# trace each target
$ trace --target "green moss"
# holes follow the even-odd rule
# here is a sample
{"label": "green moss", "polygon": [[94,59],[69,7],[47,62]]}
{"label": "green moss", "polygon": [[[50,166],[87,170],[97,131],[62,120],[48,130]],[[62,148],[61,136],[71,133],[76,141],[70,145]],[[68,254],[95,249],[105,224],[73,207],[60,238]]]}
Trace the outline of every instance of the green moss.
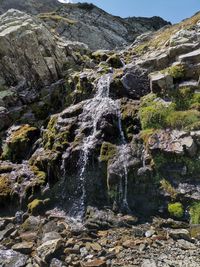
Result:
{"label": "green moss", "polygon": [[49,199],[42,200],[38,199],[34,199],[31,203],[28,204],[28,212],[33,215],[36,215],[44,211],[45,207],[50,201]]}
{"label": "green moss", "polygon": [[200,224],[200,202],[198,201],[199,202],[194,202],[191,206],[189,210],[190,216],[190,220],[191,224]]}
{"label": "green moss", "polygon": [[169,203],[168,206],[168,211],[170,215],[171,216],[175,218],[180,219],[182,218],[184,214],[184,210],[183,205],[179,202],[175,202],[177,203]]}
{"label": "green moss", "polygon": [[3,147],[2,159],[6,160],[10,160],[14,162],[21,162],[21,160],[26,159],[27,155],[30,150],[31,146],[38,137],[39,135],[39,131],[38,129],[27,124],[21,126],[15,131],[13,131],[7,140]]}
{"label": "green moss", "polygon": [[7,199],[11,194],[11,186],[9,178],[10,177],[6,174],[1,174],[0,177],[0,201]]}
{"label": "green moss", "polygon": [[117,153],[117,149],[116,145],[114,145],[108,142],[103,142],[102,147],[101,145],[100,156],[100,161],[104,162],[108,162],[109,160],[114,158],[115,157]]}

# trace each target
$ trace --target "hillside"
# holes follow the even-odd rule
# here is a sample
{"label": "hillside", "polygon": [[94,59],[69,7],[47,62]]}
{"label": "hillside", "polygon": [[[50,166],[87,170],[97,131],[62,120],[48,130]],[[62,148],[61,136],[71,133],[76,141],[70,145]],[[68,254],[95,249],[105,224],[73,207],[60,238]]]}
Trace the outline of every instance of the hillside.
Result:
{"label": "hillside", "polygon": [[[73,37],[63,38],[64,34],[58,35],[57,30],[52,31],[56,17],[60,22],[60,17],[73,26],[76,20],[84,10],[82,21],[87,22],[91,17],[101,15],[100,24],[98,19],[90,21],[90,28],[104,27],[109,19],[116,34],[120,35],[118,22],[127,24],[120,18],[115,18],[92,5],[63,5],[52,13],[41,13],[36,16],[12,8],[0,16],[0,266],[4,267],[77,267],[115,267],[119,266],[156,267],[196,267],[200,266],[200,106],[200,12],[176,25],[169,25],[153,33],[146,32],[136,38],[133,43],[120,49],[100,50],[93,51],[86,44],[74,41]],[[136,20],[140,24],[143,18],[128,18],[132,30]],[[95,42],[92,32],[86,39]],[[65,14],[70,8],[70,17]],[[41,18],[49,24],[41,23]]]}
{"label": "hillside", "polygon": [[57,32],[61,36],[68,40],[82,42],[88,45],[92,50],[101,49],[112,49],[132,43],[139,34],[148,31],[154,31],[159,29],[168,23],[159,17],[147,18],[131,18],[125,19],[113,16],[93,5],[85,3],[73,4],[62,4],[55,0],[50,0],[44,1],[38,0],[34,1],[30,0],[25,1],[15,0],[1,0],[0,9],[0,14],[11,8],[13,8],[36,15],[36,14],[49,25],[53,32]]}

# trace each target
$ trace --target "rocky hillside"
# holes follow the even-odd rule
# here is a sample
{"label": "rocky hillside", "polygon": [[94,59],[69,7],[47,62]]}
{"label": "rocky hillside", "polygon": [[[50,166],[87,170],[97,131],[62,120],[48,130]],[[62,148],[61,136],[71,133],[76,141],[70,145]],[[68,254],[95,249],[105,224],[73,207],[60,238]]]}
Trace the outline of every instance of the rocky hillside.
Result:
{"label": "rocky hillside", "polygon": [[[200,267],[199,253],[200,217],[200,90],[199,80],[200,72],[200,13],[176,25],[167,27],[154,33],[143,33],[132,44],[120,50],[90,50],[86,44],[64,39],[55,34],[37,17],[12,9],[0,16],[0,195],[0,266],[10,267],[67,266],[143,266],[169,267],[174,266]],[[86,13],[88,18],[97,8],[86,5],[89,9]],[[61,11],[74,6],[68,5],[58,10]]]}
{"label": "rocky hillside", "polygon": [[55,0],[42,1],[38,0],[34,1],[30,0],[25,1],[13,0],[1,0],[0,5],[0,13],[6,12],[9,8],[13,8],[33,14],[38,14],[39,18],[41,19],[49,25],[53,32],[56,32],[67,40],[83,42],[89,46],[92,50],[101,49],[112,49],[129,44],[134,41],[137,36],[144,32],[157,30],[169,23],[158,17],[148,18],[130,18],[124,19],[117,17],[111,15],[91,4],[84,3],[74,4],[62,4]]}

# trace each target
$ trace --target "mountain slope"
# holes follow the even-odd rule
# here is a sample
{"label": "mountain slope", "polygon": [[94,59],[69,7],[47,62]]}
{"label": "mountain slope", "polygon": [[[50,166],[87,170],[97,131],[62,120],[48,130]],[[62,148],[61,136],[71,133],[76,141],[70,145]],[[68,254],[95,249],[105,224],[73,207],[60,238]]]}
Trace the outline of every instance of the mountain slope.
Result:
{"label": "mountain slope", "polygon": [[123,19],[109,14],[97,7],[91,4],[84,3],[72,4],[62,4],[55,0],[40,1],[38,0],[35,1],[31,0],[26,1],[8,0],[9,1],[3,0],[0,5],[0,13],[4,12],[10,8],[18,9],[29,13],[36,14],[48,24],[53,31],[68,39],[85,43],[93,50],[100,49],[113,49],[116,47],[120,47],[132,43],[138,35],[147,31],[154,31],[159,29],[168,23],[159,17],[147,18],[135,18],[137,17]]}

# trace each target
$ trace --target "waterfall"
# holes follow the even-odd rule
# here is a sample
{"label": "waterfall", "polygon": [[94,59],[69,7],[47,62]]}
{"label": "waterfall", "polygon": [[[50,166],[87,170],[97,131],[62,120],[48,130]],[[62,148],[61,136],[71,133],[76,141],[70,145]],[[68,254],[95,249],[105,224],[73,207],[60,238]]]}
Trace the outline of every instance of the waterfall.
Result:
{"label": "waterfall", "polygon": [[83,216],[85,211],[86,189],[86,170],[89,158],[90,152],[95,145],[98,140],[97,136],[99,132],[98,127],[98,123],[102,120],[103,116],[109,113],[116,114],[118,118],[118,125],[120,136],[121,143],[118,150],[118,156],[123,165],[123,174],[121,178],[124,179],[124,188],[121,189],[122,193],[123,201],[122,205],[126,208],[128,208],[127,196],[128,178],[128,174],[126,152],[125,150],[126,146],[126,142],[123,130],[122,131],[121,114],[120,109],[118,101],[113,100],[109,97],[110,85],[112,78],[112,74],[104,74],[98,81],[97,86],[97,90],[96,94],[93,98],[88,100],[83,107],[83,111],[81,115],[81,126],[89,125],[91,129],[90,135],[86,137],[83,141],[81,148],[81,153],[79,161],[77,165],[78,169],[80,170],[78,176],[78,186],[76,192],[81,191],[81,197],[73,205],[72,210],[74,210],[79,217]]}

